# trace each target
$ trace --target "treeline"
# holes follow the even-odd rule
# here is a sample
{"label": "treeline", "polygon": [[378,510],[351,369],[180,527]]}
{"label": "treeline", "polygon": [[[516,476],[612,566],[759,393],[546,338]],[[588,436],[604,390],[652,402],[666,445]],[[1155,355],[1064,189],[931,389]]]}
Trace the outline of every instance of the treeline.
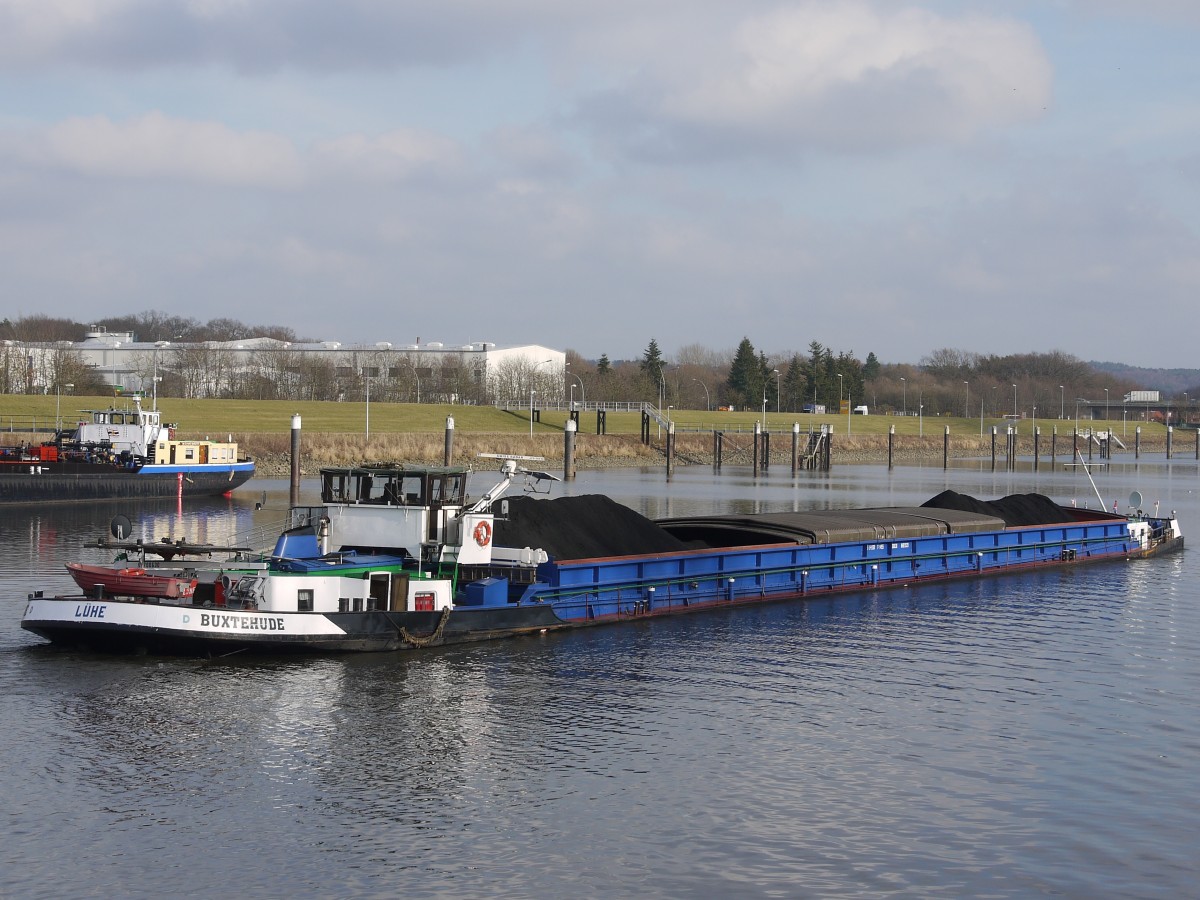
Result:
{"label": "treeline", "polygon": [[[957,349],[938,349],[916,363],[881,363],[872,351],[863,360],[849,350],[836,351],[814,340],[805,353],[792,352],[769,354],[758,349],[745,337],[732,352],[725,355],[694,346],[683,348],[675,360],[666,358],[653,338],[640,359],[612,364],[605,355],[595,364],[568,350],[569,372],[586,384],[588,401],[636,399],[689,408],[734,407],[800,413],[809,403],[836,412],[845,403],[868,406],[873,412],[996,418],[1009,414],[1054,417],[1071,417],[1078,401],[1097,405],[1107,401],[1118,407],[1127,391],[1157,387],[1099,369],[1065,352],[984,355]],[[1200,386],[1185,392],[1200,397]]]}
{"label": "treeline", "polygon": [[[266,337],[293,344],[311,341],[282,326],[256,326],[221,317],[207,322],[153,311],[80,323],[42,315],[0,320],[0,339],[45,344],[82,341],[92,327],[133,334],[139,342],[171,341],[172,351],[145,356],[143,382],[158,377],[160,395],[317,399],[372,399],[437,402],[510,402],[536,394],[547,401],[555,396],[591,403],[641,401],[684,409],[729,407],[799,413],[810,404],[836,412],[845,403],[868,406],[873,412],[992,417],[1008,414],[1070,417],[1078,401],[1119,405],[1126,391],[1163,388],[1109,369],[1101,369],[1063,352],[985,355],[949,348],[936,350],[916,363],[881,363],[872,351],[862,360],[851,350],[836,350],[813,340],[805,352],[764,352],[745,337],[727,352],[689,344],[669,358],[652,337],[640,359],[613,362],[606,354],[592,360],[569,348],[562,378],[526,361],[511,360],[487,372],[470,373],[452,361],[431,369],[413,358],[367,350],[350,365],[333,366],[284,348],[255,352],[252,366],[238,365],[231,355],[201,343]],[[64,345],[46,363],[54,373],[38,382],[45,385],[71,384],[76,393],[104,392],[104,380]],[[0,366],[0,392],[25,392],[29,379],[21,358]],[[1200,377],[1190,386],[1163,398],[1200,397]]]}
{"label": "treeline", "polygon": [[138,342],[168,341],[186,343],[245,340],[255,337],[264,337],[292,343],[310,342],[312,338],[298,337],[292,328],[272,325],[249,325],[230,318],[215,318],[203,323],[193,318],[170,315],[156,311],[96,319],[87,323],[40,315],[0,320],[0,339],[31,343],[43,343],[61,341],[82,342],[88,332],[98,328],[111,332],[132,332]]}

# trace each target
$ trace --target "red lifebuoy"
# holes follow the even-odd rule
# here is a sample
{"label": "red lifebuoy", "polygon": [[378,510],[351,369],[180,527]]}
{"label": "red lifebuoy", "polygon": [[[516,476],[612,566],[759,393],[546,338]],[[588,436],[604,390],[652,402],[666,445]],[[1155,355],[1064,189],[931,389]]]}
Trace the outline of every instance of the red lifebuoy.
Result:
{"label": "red lifebuoy", "polygon": [[479,547],[485,547],[490,543],[491,537],[491,527],[489,523],[485,521],[479,521],[475,527],[473,533],[474,539]]}
{"label": "red lifebuoy", "polygon": [[126,576],[141,576],[147,574],[144,568],[127,568],[120,570],[119,574]]}

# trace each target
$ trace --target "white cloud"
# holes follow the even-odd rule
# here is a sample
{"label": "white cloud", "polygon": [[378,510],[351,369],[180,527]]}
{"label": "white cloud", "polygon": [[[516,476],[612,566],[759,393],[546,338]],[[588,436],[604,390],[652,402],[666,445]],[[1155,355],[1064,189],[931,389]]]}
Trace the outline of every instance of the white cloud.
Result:
{"label": "white cloud", "polygon": [[312,155],[315,165],[325,171],[367,181],[388,181],[403,180],[421,172],[452,171],[461,163],[461,152],[456,143],[442,136],[412,129],[401,129],[374,137],[358,134],[347,135],[318,143],[313,149]]}
{"label": "white cloud", "polygon": [[176,179],[203,183],[278,188],[294,186],[302,176],[302,164],[289,140],[264,132],[237,132],[220,123],[178,120],[156,112],[118,123],[104,116],[73,118],[48,127],[23,141],[11,133],[4,140],[13,155],[24,155],[27,163],[55,166],[90,175],[143,179]]}
{"label": "white cloud", "polygon": [[221,123],[190,121],[155,112],[120,122],[101,116],[71,118],[35,131],[0,131],[0,157],[28,169],[50,167],[103,178],[154,180],[284,190],[298,189],[316,182],[394,182],[430,172],[452,172],[461,164],[461,151],[455,142],[434,133],[415,130],[397,130],[373,137],[355,133],[319,142],[303,153],[287,137],[263,131],[237,131]]}
{"label": "white cloud", "polygon": [[969,138],[981,131],[1036,117],[1050,100],[1052,68],[1032,29],[1012,20],[974,15],[950,19],[913,7],[890,11],[854,0],[785,6],[741,20],[721,45],[701,44],[693,55],[677,50],[658,60],[649,60],[627,83],[583,105],[583,115],[607,130],[626,128],[626,142],[642,151],[673,156],[722,155],[756,149],[789,152],[805,146],[864,149],[901,144]]}

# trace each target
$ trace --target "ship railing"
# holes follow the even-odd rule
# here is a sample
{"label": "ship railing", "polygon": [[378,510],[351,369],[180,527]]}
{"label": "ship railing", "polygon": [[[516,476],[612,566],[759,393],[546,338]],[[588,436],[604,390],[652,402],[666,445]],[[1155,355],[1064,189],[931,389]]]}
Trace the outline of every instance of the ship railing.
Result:
{"label": "ship railing", "polygon": [[282,518],[246,529],[235,534],[232,539],[234,544],[238,546],[254,548],[254,552],[261,554],[267,554],[273,549],[281,533],[291,527],[292,517],[290,510]]}

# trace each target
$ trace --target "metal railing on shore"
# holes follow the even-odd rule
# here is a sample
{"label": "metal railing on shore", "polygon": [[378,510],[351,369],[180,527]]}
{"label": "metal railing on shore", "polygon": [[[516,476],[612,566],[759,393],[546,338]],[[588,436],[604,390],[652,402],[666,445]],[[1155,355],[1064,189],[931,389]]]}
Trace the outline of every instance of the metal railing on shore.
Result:
{"label": "metal railing on shore", "polygon": [[0,417],[0,430],[12,434],[54,434],[57,430],[55,417],[17,416]]}

